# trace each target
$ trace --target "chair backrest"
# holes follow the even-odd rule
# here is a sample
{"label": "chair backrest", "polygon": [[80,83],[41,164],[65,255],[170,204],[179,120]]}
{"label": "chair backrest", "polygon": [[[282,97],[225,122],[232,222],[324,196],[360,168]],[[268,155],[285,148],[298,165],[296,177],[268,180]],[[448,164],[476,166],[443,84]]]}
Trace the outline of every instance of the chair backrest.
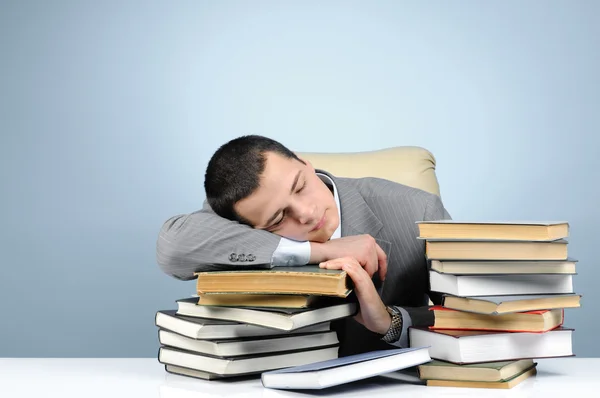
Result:
{"label": "chair backrest", "polygon": [[435,172],[436,161],[432,153],[422,147],[408,146],[400,146],[373,151],[342,153],[297,152],[297,155],[311,162],[314,167],[329,172],[335,176],[356,178],[365,177],[377,177],[386,179],[429,192],[440,196],[439,184]]}

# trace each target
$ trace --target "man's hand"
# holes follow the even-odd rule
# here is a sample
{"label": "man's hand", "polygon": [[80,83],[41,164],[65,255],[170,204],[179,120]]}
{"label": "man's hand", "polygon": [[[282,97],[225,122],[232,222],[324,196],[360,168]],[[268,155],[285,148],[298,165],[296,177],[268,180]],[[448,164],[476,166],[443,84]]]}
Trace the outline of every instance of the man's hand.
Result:
{"label": "man's hand", "polygon": [[320,263],[345,257],[350,257],[354,259],[362,266],[371,278],[378,270],[381,281],[385,280],[387,270],[387,256],[372,236],[365,234],[366,235],[349,236],[331,240],[323,243],[310,242],[311,248],[310,263]]}
{"label": "man's hand", "polygon": [[385,334],[391,326],[391,317],[376,290],[371,278],[356,259],[349,257],[345,257],[324,262],[320,264],[320,268],[333,269],[341,269],[347,272],[354,284],[356,293],[360,307],[359,313],[354,317],[358,322],[362,324],[368,329],[376,333]]}

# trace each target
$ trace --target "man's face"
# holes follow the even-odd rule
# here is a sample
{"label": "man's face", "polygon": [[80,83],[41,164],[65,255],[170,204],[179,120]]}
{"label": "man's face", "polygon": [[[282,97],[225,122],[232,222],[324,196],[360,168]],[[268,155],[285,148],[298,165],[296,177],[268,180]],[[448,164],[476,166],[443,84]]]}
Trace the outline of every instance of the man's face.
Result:
{"label": "man's face", "polygon": [[290,159],[268,151],[266,155],[266,163],[264,172],[260,177],[260,183],[256,191],[249,196],[237,202],[234,206],[236,212],[250,222],[255,228],[269,231],[284,237],[300,241],[327,242],[340,223],[336,202],[331,191],[315,173],[314,169],[310,163],[304,164],[295,159]]}

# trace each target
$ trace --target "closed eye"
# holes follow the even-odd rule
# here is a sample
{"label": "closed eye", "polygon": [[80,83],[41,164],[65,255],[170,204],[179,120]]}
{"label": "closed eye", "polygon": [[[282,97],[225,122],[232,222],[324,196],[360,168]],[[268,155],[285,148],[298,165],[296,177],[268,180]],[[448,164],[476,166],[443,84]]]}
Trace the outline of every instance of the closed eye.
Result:
{"label": "closed eye", "polygon": [[282,213],[282,217],[275,223],[271,225],[268,229],[271,230],[279,226],[284,220],[286,216],[286,211],[285,209]]}

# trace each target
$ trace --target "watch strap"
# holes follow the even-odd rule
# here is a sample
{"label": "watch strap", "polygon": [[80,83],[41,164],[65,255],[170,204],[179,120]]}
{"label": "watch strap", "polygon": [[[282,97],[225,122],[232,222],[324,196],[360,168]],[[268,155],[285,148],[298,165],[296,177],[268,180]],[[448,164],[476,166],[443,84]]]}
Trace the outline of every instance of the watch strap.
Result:
{"label": "watch strap", "polygon": [[398,341],[401,335],[402,329],[402,316],[400,312],[396,308],[392,306],[386,306],[386,309],[391,316],[391,323],[390,327],[386,333],[381,339],[382,340],[388,343],[393,343]]}

